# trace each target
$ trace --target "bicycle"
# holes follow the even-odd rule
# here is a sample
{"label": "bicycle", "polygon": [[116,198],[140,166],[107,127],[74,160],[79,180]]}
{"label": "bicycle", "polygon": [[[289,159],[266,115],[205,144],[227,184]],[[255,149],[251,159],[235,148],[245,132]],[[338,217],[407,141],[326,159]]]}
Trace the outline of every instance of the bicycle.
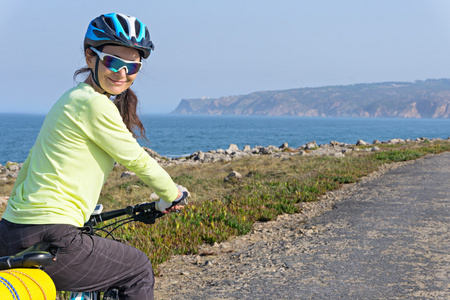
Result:
{"label": "bicycle", "polygon": [[[102,231],[106,236],[116,240],[113,234],[115,230],[124,225],[131,222],[141,222],[147,224],[154,224],[157,219],[165,215],[156,208],[156,202],[148,202],[131,206],[125,208],[102,213],[103,207],[101,204],[97,205],[89,220],[83,225],[88,229],[90,234],[99,235]],[[0,271],[16,269],[26,270],[33,269],[42,269],[46,266],[51,266],[57,262],[57,257],[50,252],[50,245],[45,242],[40,242],[16,254],[10,256],[0,257]],[[69,300],[100,300],[101,293],[94,291],[89,291],[85,292],[70,292]],[[7,290],[11,295],[10,299],[21,299],[19,293],[13,285],[1,279],[3,278],[0,272],[0,288],[2,283],[7,286]],[[103,300],[114,300],[118,299],[118,290],[113,287],[104,293]],[[183,192],[184,196],[181,202],[173,204],[183,206],[187,204],[187,192]],[[116,218],[121,218],[114,222],[105,225],[101,227],[96,226]],[[40,289],[43,294],[43,299],[47,299],[42,287]],[[1,300],[7,297],[0,293]],[[29,299],[32,298],[29,291],[25,291],[30,295]],[[49,294],[53,295],[51,290]]]}

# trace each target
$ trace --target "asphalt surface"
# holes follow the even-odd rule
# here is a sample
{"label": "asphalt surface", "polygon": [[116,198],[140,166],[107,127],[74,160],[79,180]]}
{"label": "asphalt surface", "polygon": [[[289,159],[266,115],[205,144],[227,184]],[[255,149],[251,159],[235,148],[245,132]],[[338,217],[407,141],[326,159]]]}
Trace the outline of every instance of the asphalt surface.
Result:
{"label": "asphalt surface", "polygon": [[[336,208],[316,219],[313,223],[320,228],[325,228],[320,234],[310,238],[308,242],[317,246],[303,253],[294,254],[285,258],[286,263],[294,269],[297,276],[280,280],[267,278],[252,296],[256,298],[331,299],[450,299],[450,154],[430,157],[388,172],[379,178],[368,183],[360,189],[360,193],[347,198],[336,204]],[[244,292],[242,295],[232,295],[239,298],[251,295]]]}
{"label": "asphalt surface", "polygon": [[450,152],[440,155],[430,156],[388,171],[381,176],[361,184],[334,204],[334,208],[311,220],[308,226],[315,229],[306,234],[298,234],[272,241],[260,241],[226,256],[212,260],[211,266],[199,268],[198,274],[187,273],[181,280],[191,287],[170,292],[160,291],[161,299],[450,299]]}

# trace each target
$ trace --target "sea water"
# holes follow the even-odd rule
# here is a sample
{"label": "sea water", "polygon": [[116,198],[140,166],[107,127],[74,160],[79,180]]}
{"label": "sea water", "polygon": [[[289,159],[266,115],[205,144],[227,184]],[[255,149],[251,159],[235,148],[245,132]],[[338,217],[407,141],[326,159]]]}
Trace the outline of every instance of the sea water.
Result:
{"label": "sea water", "polygon": [[[325,144],[331,141],[354,144],[360,139],[370,143],[375,140],[386,141],[393,138],[412,139],[422,137],[447,139],[450,135],[450,119],[413,119],[349,118],[310,118],[288,117],[246,116],[212,116],[168,115],[143,115],[141,119],[147,132],[147,137],[150,142],[138,141],[142,146],[146,146],[167,157],[176,157],[188,155],[200,150],[205,152],[210,150],[227,149],[232,142],[242,149],[245,145],[256,146],[280,145],[287,143],[294,148],[314,140],[318,144]],[[0,164],[4,164],[8,161],[23,162],[34,143],[45,117],[41,115],[0,114]]]}

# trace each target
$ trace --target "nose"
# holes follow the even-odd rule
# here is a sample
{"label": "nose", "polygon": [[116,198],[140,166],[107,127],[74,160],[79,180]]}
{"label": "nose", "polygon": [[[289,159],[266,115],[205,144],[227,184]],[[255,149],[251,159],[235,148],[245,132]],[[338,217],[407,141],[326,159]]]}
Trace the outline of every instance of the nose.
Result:
{"label": "nose", "polygon": [[127,75],[127,70],[125,66],[123,69],[122,67],[119,71],[115,72],[117,73],[121,76],[123,77]]}

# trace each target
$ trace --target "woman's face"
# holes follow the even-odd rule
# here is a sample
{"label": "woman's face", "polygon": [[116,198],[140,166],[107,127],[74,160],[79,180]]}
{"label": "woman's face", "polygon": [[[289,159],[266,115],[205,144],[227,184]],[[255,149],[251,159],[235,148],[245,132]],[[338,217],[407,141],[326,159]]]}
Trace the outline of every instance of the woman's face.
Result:
{"label": "woman's face", "polygon": [[[104,66],[101,60],[98,65],[98,81],[102,87],[97,86],[90,76],[86,82],[92,85],[97,92],[101,93],[105,92],[111,95],[117,95],[125,91],[130,87],[137,75],[137,73],[127,76],[125,68],[123,68],[117,72],[111,70]],[[106,54],[110,54],[129,61],[140,61],[139,51],[135,49],[123,46],[109,45],[103,46],[102,52]],[[95,71],[97,56],[91,49],[86,49],[86,60],[88,67]]]}

